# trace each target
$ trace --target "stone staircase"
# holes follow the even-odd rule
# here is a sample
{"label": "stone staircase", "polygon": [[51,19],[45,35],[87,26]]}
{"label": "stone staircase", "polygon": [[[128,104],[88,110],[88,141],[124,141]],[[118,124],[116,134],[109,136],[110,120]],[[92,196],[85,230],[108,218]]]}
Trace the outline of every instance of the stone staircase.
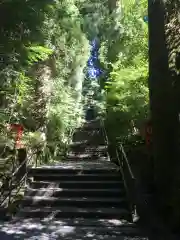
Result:
{"label": "stone staircase", "polygon": [[116,168],[109,163],[98,164],[99,169],[96,168],[96,165],[93,161],[91,168],[91,163],[85,165],[87,167],[79,168],[72,164],[70,169],[61,167],[61,164],[57,167],[43,168],[37,168],[31,169],[30,174],[33,178],[33,181],[26,191],[24,199],[21,203],[21,207],[18,216],[29,217],[42,217],[40,218],[48,217],[53,214],[53,217],[74,218],[81,218],[105,219],[109,218],[111,219],[120,217],[123,219],[131,219],[127,202],[124,196],[123,185],[119,172],[116,171]]}
{"label": "stone staircase", "polygon": [[[97,122],[86,124],[79,135],[75,134],[68,156],[67,161],[51,166],[44,166],[30,169],[29,176],[32,180],[25,191],[24,199],[20,201],[19,211],[12,221],[3,226],[5,230],[1,233],[6,234],[9,228],[12,239],[27,239],[52,240],[56,239],[73,240],[83,240],[87,239],[94,240],[111,240],[115,239],[122,240],[139,239],[143,240],[148,239],[143,232],[138,229],[136,225],[132,223],[132,218],[127,201],[121,174],[115,165],[109,161],[107,154],[107,150],[104,144],[101,130]],[[0,234],[2,229],[0,225]],[[83,143],[80,142],[83,138]]]}

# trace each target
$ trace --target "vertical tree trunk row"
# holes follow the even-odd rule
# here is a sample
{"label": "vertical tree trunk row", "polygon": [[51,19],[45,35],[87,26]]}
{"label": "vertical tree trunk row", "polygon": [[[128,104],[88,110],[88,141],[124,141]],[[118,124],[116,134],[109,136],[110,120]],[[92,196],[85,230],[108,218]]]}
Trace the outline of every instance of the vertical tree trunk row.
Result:
{"label": "vertical tree trunk row", "polygon": [[173,81],[169,68],[168,53],[165,34],[165,7],[163,1],[159,0],[149,0],[148,4],[149,24],[149,83],[150,105],[153,128],[153,142],[154,164],[154,178],[157,196],[162,205],[170,205],[171,192],[176,165],[178,158],[178,145],[177,147],[178,139],[178,113],[174,88]]}

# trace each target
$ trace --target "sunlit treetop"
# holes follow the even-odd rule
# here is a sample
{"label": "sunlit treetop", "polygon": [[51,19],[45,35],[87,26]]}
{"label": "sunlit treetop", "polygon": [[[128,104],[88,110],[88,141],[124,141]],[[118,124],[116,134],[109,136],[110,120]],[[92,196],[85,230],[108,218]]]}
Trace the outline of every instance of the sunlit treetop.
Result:
{"label": "sunlit treetop", "polygon": [[98,49],[97,42],[94,38],[94,40],[92,40],[90,44],[91,46],[91,55],[87,63],[88,68],[87,73],[88,77],[91,79],[95,79],[101,75],[102,74],[102,70],[101,70],[96,67],[96,63],[95,62],[98,58]]}

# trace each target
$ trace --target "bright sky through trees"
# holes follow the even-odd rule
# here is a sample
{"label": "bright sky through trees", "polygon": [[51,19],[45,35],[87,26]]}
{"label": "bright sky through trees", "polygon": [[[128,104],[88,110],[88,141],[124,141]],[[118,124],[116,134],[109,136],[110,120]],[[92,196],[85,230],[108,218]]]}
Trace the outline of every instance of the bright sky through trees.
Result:
{"label": "bright sky through trees", "polygon": [[93,40],[90,45],[91,45],[91,55],[87,63],[88,69],[88,77],[92,79],[95,79],[101,75],[102,71],[96,67],[95,61],[96,62],[98,58],[98,48],[96,40]]}

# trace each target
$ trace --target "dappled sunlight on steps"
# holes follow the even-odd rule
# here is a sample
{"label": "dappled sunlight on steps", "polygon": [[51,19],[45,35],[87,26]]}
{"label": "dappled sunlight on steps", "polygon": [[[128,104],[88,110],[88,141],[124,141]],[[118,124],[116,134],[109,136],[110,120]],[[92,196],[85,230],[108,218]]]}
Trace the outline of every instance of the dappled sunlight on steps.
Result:
{"label": "dappled sunlight on steps", "polygon": [[35,239],[42,240],[53,240],[57,239],[74,240],[83,240],[87,239],[92,240],[101,240],[105,239],[109,240],[113,239],[124,240],[133,240],[134,236],[138,236],[137,239],[142,240],[149,239],[139,235],[137,229],[130,224],[114,219],[110,220],[98,219],[100,220],[74,219],[52,220],[48,218],[43,220],[36,219],[32,218],[33,219],[28,219],[21,219],[15,220],[9,223],[4,224],[0,224],[0,233],[4,233],[4,240],[17,239],[24,240],[22,239],[35,240]]}
{"label": "dappled sunlight on steps", "polygon": [[59,163],[56,163],[52,165],[47,165],[35,168],[38,169],[42,169],[40,168],[47,169],[69,169],[70,171],[73,170],[73,171],[76,170],[83,169],[83,171],[88,171],[92,169],[92,170],[97,172],[97,170],[104,171],[105,169],[108,170],[112,171],[113,170],[117,170],[117,166],[112,164],[111,162],[106,162],[106,164],[102,164],[101,162],[95,161],[82,161],[78,162],[70,161],[61,161],[59,165]]}
{"label": "dappled sunlight on steps", "polygon": [[[69,240],[127,240],[148,240],[145,233],[136,226],[132,221],[132,217],[127,200],[121,174],[117,166],[110,162],[108,157],[107,150],[98,121],[95,121],[90,124],[86,123],[83,129],[79,129],[81,134],[76,134],[77,138],[78,144],[71,144],[67,160],[50,166],[43,166],[29,169],[29,184],[26,188],[24,198],[19,201],[19,210],[12,221],[0,224],[0,239],[9,240],[7,239],[52,240],[58,239]],[[79,144],[83,136],[87,136],[87,143]],[[89,158],[82,158],[83,153],[85,155],[91,154]],[[96,131],[91,131],[94,126]]]}

